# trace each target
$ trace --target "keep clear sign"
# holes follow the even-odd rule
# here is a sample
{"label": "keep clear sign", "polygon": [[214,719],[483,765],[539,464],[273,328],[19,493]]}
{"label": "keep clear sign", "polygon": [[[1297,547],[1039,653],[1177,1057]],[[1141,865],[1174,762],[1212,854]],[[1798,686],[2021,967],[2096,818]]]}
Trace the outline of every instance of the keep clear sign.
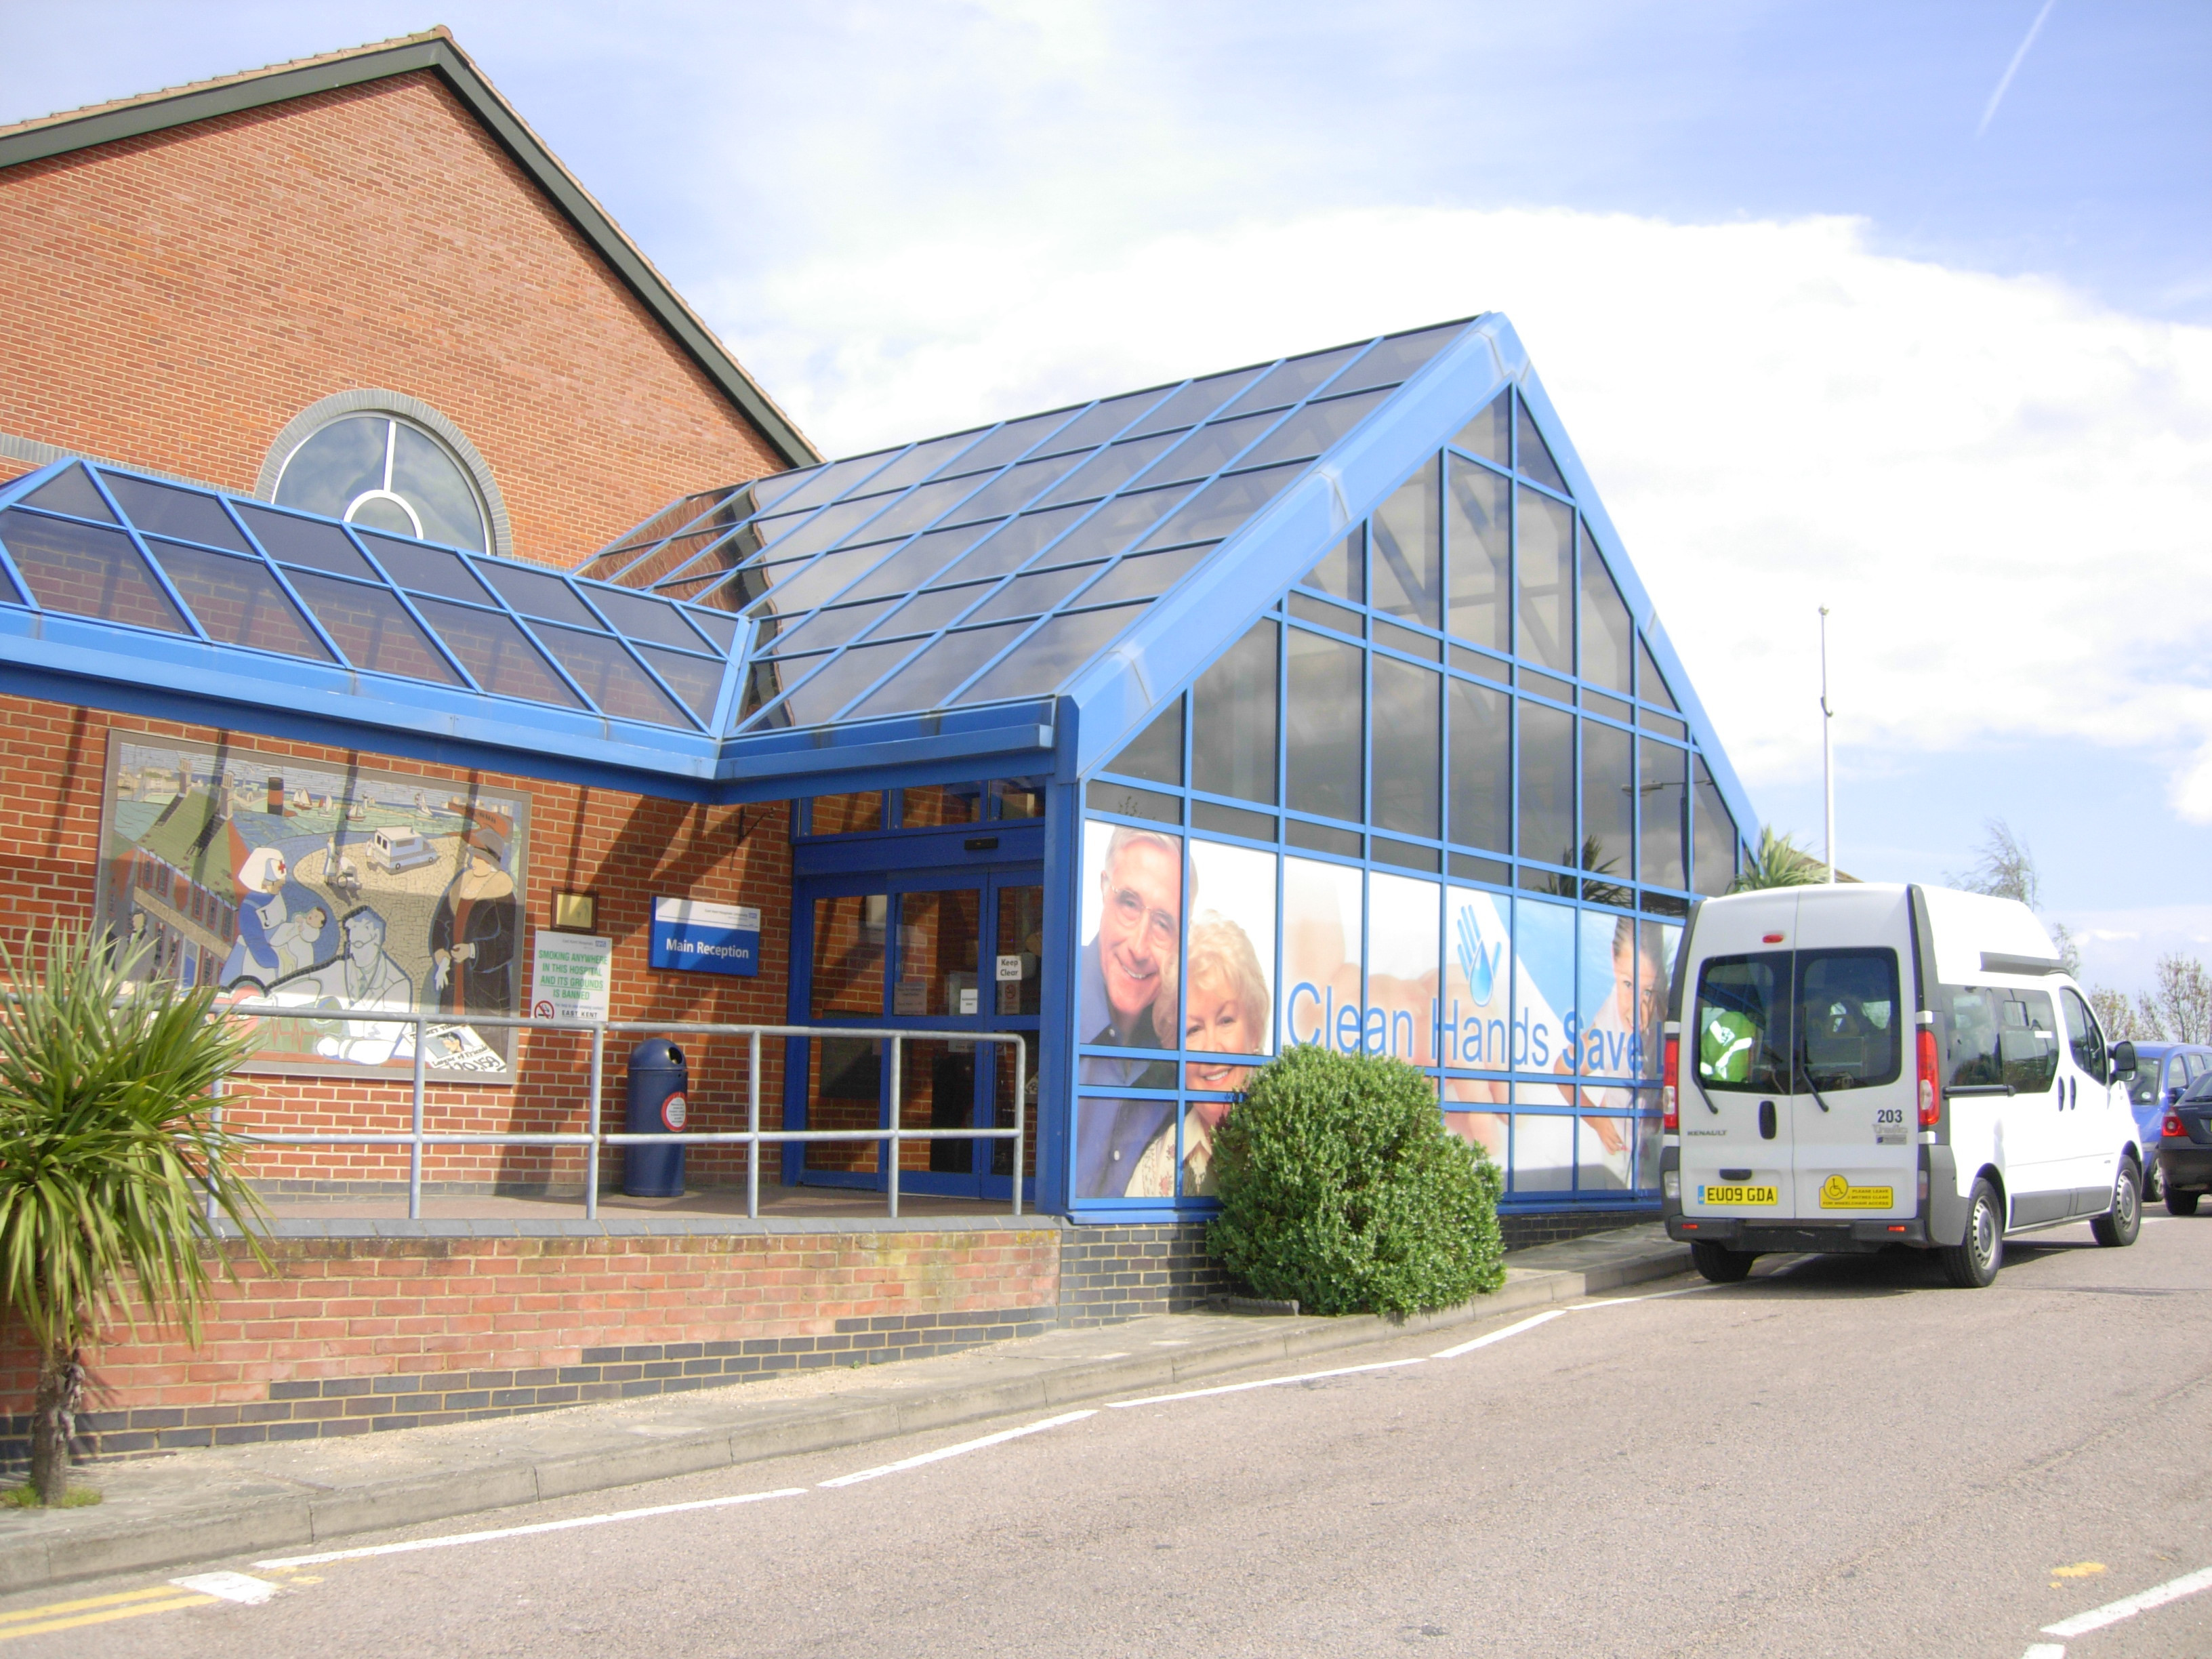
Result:
{"label": "keep clear sign", "polygon": [[761,915],[759,908],[671,897],[655,898],[648,959],[652,968],[751,976],[758,972]]}
{"label": "keep clear sign", "polygon": [[610,1017],[612,941],[606,938],[539,929],[536,931],[530,1012],[532,1018],[574,1018],[604,1020]]}

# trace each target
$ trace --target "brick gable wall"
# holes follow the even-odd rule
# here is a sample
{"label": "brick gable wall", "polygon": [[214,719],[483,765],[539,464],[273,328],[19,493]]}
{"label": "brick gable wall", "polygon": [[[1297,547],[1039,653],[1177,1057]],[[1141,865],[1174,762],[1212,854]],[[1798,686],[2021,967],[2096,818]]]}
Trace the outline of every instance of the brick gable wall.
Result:
{"label": "brick gable wall", "polygon": [[[419,397],[453,420],[484,455],[507,505],[518,556],[568,567],[680,494],[781,469],[771,448],[434,75],[423,71],[0,169],[0,431],[250,493],[272,441],[302,408],[357,386]],[[0,477],[27,469],[0,461]]]}

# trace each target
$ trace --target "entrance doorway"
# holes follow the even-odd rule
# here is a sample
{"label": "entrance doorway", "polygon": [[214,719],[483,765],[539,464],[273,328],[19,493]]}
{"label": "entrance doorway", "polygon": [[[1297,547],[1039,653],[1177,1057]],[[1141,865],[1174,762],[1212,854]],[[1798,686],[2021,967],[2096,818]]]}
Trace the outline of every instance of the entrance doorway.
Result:
{"label": "entrance doorway", "polygon": [[[1020,1153],[1025,1197],[1033,1194],[1044,913],[1041,866],[1026,864],[803,876],[795,885],[793,1023],[821,1027],[823,1035],[787,1044],[784,1121],[793,1128],[888,1128],[896,1109],[902,1129],[1012,1127],[1015,1058],[1011,1046],[965,1041],[963,1033],[1017,1032],[1026,1039],[1027,1134]],[[901,1191],[982,1200],[1010,1200],[1017,1153],[1012,1141],[949,1138],[902,1145]],[[885,1179],[884,1145],[814,1141],[785,1148],[784,1182],[881,1189]],[[904,1041],[895,1102],[886,1042],[834,1034],[838,1028],[884,1025],[931,1034]]]}

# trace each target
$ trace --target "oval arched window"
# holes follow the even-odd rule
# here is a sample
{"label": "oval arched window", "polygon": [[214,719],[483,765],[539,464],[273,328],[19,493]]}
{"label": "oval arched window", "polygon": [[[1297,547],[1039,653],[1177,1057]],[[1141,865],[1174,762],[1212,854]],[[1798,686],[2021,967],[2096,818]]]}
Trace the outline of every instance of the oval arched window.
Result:
{"label": "oval arched window", "polygon": [[486,516],[481,497],[461,463],[437,439],[407,422],[381,413],[344,416],[319,428],[297,446],[284,462],[273,496],[275,502],[372,529],[483,552],[487,550]]}

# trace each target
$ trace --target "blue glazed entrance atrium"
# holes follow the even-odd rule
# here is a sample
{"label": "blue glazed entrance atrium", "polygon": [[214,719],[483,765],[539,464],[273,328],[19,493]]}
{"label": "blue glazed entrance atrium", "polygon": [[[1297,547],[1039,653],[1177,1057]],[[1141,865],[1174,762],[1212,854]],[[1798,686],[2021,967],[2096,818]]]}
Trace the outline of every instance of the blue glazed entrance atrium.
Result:
{"label": "blue glazed entrance atrium", "polygon": [[[1656,1198],[1658,1018],[1687,908],[1734,881],[1751,807],[1583,467],[1509,323],[1493,314],[1135,392],[686,496],[567,574],[78,462],[57,464],[0,490],[0,672],[13,690],[690,802],[791,802],[790,1018],[823,1029],[787,1063],[786,1127],[912,1113],[939,1127],[1009,1121],[1011,1079],[975,1064],[963,1030],[1036,1032],[1034,1199],[1042,1208],[1102,1219],[1170,1219],[1208,1209],[1212,1137],[1252,1068],[1292,1042],[1398,1056],[1433,1078],[1448,1122],[1498,1158],[1513,1209],[1640,1206]],[[839,1026],[943,1024],[943,1060],[902,1097]],[[906,1183],[984,1196],[1012,1180],[1009,1154],[952,1140]],[[787,1180],[866,1186],[879,1170],[808,1165],[794,1150]]]}

